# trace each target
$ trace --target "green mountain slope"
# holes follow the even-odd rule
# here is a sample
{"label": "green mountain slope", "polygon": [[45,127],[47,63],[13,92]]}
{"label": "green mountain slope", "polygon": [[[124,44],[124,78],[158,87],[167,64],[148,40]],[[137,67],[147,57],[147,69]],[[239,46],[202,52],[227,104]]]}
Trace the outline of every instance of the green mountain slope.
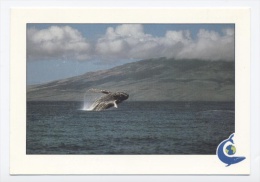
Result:
{"label": "green mountain slope", "polygon": [[104,89],[114,91],[124,91],[130,94],[129,100],[136,101],[234,101],[235,97],[235,62],[219,61],[183,60],[178,60],[161,58],[159,59],[154,59],[144,60],[115,67],[111,69],[87,73],[76,77],[55,81],[45,84],[27,87],[27,100],[58,101],[82,101],[85,93],[87,89],[94,88]]}

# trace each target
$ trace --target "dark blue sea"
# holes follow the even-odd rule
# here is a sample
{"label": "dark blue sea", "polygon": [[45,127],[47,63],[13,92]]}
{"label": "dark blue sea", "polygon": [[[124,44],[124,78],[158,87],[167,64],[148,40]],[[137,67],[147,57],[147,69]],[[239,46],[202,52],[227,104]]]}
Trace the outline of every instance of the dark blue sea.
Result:
{"label": "dark blue sea", "polygon": [[26,154],[131,154],[215,154],[219,143],[235,131],[235,113],[234,102],[134,102],[126,101],[119,105],[119,108],[114,108],[99,112],[82,110],[83,106],[83,102],[27,102],[27,120],[26,143]]}

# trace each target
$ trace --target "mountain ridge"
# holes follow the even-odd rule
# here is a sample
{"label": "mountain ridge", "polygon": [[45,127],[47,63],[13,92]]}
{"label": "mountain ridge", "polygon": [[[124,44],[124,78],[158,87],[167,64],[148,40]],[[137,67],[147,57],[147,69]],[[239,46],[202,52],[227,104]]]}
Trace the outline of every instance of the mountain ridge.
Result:
{"label": "mountain ridge", "polygon": [[114,67],[110,69],[96,71],[69,78],[54,81],[44,84],[27,87],[27,101],[82,101],[86,90],[93,88],[104,89],[114,91],[123,91],[130,94],[129,100],[136,101],[234,101],[235,97],[235,63],[226,61],[183,60],[179,60],[163,58],[156,59],[151,59],[143,60]]}

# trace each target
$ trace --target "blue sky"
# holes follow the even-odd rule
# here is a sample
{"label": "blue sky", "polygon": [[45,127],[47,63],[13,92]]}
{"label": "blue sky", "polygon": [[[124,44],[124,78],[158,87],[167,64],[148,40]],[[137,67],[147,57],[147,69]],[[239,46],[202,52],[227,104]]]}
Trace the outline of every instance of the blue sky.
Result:
{"label": "blue sky", "polygon": [[27,85],[38,84],[82,74],[87,72],[110,68],[119,65],[139,60],[151,58],[162,57],[181,59],[225,60],[230,61],[234,61],[234,24],[27,24]]}
{"label": "blue sky", "polygon": [[[155,36],[163,36],[167,30],[173,30],[177,31],[184,30],[190,30],[193,36],[197,34],[200,29],[204,29],[214,31],[221,33],[223,29],[232,28],[234,29],[235,25],[233,24],[142,24],[144,27],[144,31]],[[80,31],[84,36],[85,37],[90,40],[94,40],[98,38],[100,36],[105,34],[108,27],[115,27],[121,24],[67,24],[48,24],[50,23],[41,24],[29,23],[31,24],[27,24],[27,28],[46,29],[54,25],[57,26],[70,26]]]}

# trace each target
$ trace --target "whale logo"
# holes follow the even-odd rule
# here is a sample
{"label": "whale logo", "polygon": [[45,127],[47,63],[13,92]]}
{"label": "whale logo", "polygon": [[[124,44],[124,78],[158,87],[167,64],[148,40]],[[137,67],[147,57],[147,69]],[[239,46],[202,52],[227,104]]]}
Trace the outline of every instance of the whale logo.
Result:
{"label": "whale logo", "polygon": [[[234,133],[232,134],[231,134],[229,138],[224,140],[218,145],[216,153],[217,154],[219,159],[224,163],[228,165],[226,167],[230,166],[230,165],[238,163],[244,160],[246,158],[244,157],[235,157],[229,156],[234,154],[236,149],[235,148],[233,145],[229,145],[228,147],[226,147],[224,153],[224,148],[226,144],[230,142],[230,143],[234,144],[234,142],[232,138],[234,137]],[[228,150],[233,150],[233,153],[232,151],[230,155],[228,152],[230,151]],[[225,153],[226,152],[228,155],[225,154]],[[229,147],[229,149],[227,148]]]}

